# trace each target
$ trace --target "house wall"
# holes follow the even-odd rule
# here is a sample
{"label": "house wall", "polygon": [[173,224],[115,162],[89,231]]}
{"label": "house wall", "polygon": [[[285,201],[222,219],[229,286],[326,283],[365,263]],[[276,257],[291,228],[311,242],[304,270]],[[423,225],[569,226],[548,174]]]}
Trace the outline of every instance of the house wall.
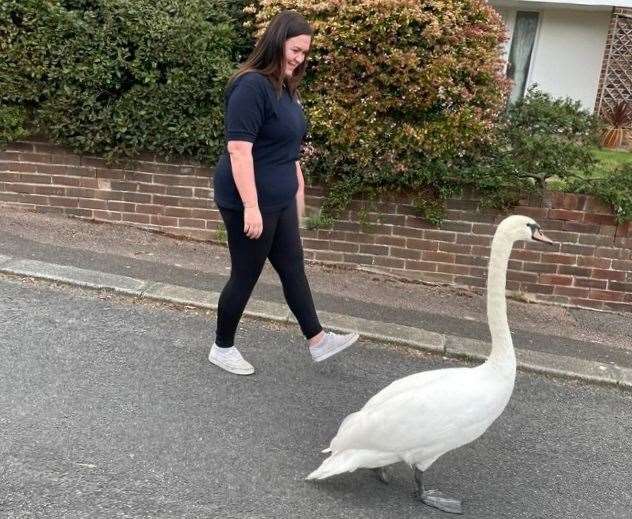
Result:
{"label": "house wall", "polygon": [[[580,101],[585,109],[593,111],[596,100],[602,64],[603,55],[611,17],[610,11],[579,11],[564,9],[551,9],[521,8],[520,10],[539,11],[540,21],[533,52],[527,86],[537,83],[542,90],[556,97],[570,97]],[[510,36],[513,29],[517,9],[512,7],[496,7],[505,22]],[[508,50],[511,43],[509,39],[506,49]]]}

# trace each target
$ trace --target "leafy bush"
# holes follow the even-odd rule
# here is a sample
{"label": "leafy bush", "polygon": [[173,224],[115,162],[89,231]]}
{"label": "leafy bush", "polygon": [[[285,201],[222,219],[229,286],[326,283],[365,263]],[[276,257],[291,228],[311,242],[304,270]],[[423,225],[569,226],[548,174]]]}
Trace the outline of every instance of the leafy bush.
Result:
{"label": "leafy bush", "polygon": [[263,0],[256,15],[256,28],[260,31],[281,8],[294,9],[306,16],[315,29],[308,71],[302,93],[310,121],[313,152],[306,155],[310,180],[329,186],[331,190],[323,209],[325,214],[335,214],[354,194],[402,191],[440,196],[455,189],[448,175],[461,158],[488,140],[496,118],[503,107],[507,84],[500,59],[499,45],[504,41],[504,27],[498,14],[483,0],[344,0],[313,2],[309,0]]}
{"label": "leafy bush", "polygon": [[591,150],[598,136],[599,124],[597,117],[583,110],[579,102],[568,99],[556,99],[532,87],[521,101],[509,107],[497,126],[491,144],[483,148],[469,167],[462,168],[463,180],[476,186],[485,196],[485,201],[490,205],[499,206],[510,205],[515,202],[526,192],[546,188],[548,180],[553,177],[562,182],[567,179],[580,178],[592,171],[596,163]]}
{"label": "leafy bush", "polygon": [[53,140],[83,152],[132,156],[142,151],[154,151],[164,155],[181,154],[203,159],[216,156],[223,145],[222,111],[224,85],[245,42],[238,40],[241,31],[232,17],[237,4],[222,0],[100,0],[7,0],[0,5],[0,106],[26,109],[35,127],[47,133]]}

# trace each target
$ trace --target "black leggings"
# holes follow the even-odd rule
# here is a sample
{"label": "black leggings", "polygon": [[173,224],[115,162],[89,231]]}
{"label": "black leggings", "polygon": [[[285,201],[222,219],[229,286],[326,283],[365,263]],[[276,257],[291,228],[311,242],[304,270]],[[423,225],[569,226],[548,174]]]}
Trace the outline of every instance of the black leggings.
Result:
{"label": "black leggings", "polygon": [[285,298],[291,310],[297,319],[304,335],[308,339],[317,335],[322,329],[317,316],[308,282],[304,270],[303,251],[299,233],[296,202],[284,209],[270,214],[262,214],[263,224],[263,234],[257,239],[250,239],[244,233],[243,211],[220,208],[220,212],[225,224],[231,260],[231,275],[219,298],[216,337],[216,344],[220,347],[233,347],[235,333],[242,314],[267,258],[280,277]]}

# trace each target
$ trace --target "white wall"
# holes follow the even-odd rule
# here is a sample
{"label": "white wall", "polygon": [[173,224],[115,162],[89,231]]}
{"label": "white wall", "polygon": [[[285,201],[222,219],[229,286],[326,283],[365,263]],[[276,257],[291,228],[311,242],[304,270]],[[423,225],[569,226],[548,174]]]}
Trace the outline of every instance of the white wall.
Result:
{"label": "white wall", "polygon": [[546,10],[540,12],[540,26],[533,53],[528,84],[537,83],[541,89],[556,97],[569,97],[579,100],[586,109],[594,110],[611,13],[596,11],[589,12],[557,10]]}
{"label": "white wall", "polygon": [[[520,10],[538,11],[540,15],[539,26],[533,51],[530,71],[527,82],[527,87],[535,83],[544,91],[556,97],[570,97],[580,101],[585,109],[592,111],[595,104],[605,46],[611,15],[610,11],[582,11],[563,9],[544,9],[525,8]],[[517,8],[508,6],[496,6],[506,24],[509,36],[512,34]],[[506,47],[507,55],[511,40]]]}

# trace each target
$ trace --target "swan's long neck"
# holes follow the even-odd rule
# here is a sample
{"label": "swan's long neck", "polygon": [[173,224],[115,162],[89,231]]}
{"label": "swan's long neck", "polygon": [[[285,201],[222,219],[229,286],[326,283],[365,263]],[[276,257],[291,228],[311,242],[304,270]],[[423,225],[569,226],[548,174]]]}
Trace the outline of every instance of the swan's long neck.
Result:
{"label": "swan's long neck", "polygon": [[488,270],[487,291],[487,307],[488,321],[492,339],[492,350],[487,362],[497,370],[501,371],[514,378],[516,367],[516,360],[511,336],[507,319],[506,298],[506,275],[509,257],[513,246],[513,241],[501,233],[496,233],[493,239]]}

